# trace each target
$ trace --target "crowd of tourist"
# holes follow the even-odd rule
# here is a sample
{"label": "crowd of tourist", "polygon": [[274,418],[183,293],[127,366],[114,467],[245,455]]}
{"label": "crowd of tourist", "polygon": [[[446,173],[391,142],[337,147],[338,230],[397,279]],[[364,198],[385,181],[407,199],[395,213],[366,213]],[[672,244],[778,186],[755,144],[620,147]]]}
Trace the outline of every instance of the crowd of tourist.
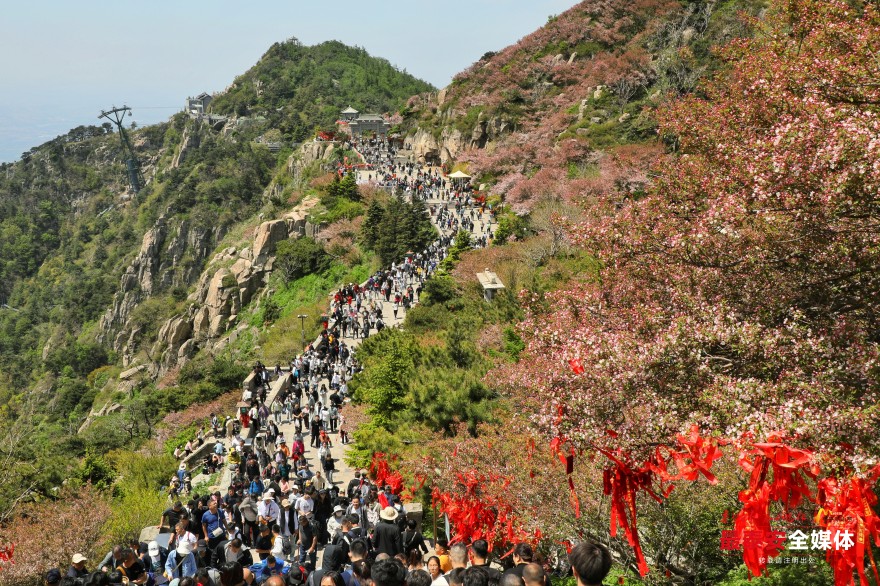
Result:
{"label": "crowd of tourist", "polygon": [[[490,562],[487,541],[478,540],[469,545],[458,543],[449,548],[448,553],[432,556],[426,564],[420,550],[393,555],[376,547],[370,548],[371,539],[356,538],[338,540],[331,552],[325,551],[323,566],[319,568],[270,555],[259,563],[251,564],[240,545],[230,545],[227,550],[228,556],[218,564],[210,564],[205,548],[197,545],[195,549],[185,540],[168,552],[151,544],[145,555],[130,547],[115,547],[95,571],[87,570],[85,556],[76,553],[66,574],[57,569],[50,570],[45,577],[46,586],[109,586],[139,584],[150,586],[161,584],[172,586],[519,586],[547,586],[549,576],[540,564],[530,561],[531,547],[526,544],[518,544],[513,555],[514,564],[506,569]],[[585,541],[574,546],[568,556],[571,571],[579,586],[600,586],[610,570],[612,559],[604,546]]]}
{"label": "crowd of tourist", "polygon": [[400,190],[406,197],[420,199],[433,204],[428,207],[435,224],[445,233],[454,234],[461,230],[467,230],[473,234],[474,247],[486,247],[493,237],[492,222],[494,218],[494,210],[486,206],[484,202],[478,200],[470,183],[458,182],[444,176],[441,170],[433,167],[421,168],[400,158],[393,142],[382,137],[353,139],[353,145],[371,166],[365,179],[392,191]]}
{"label": "crowd of tourist", "polygon": [[[459,228],[479,234],[477,245],[486,245],[491,238],[491,215],[473,200],[470,188],[453,186],[435,170],[424,171],[397,160],[394,147],[385,140],[374,139],[355,142],[381,185],[435,202],[430,211],[442,235],[434,244],[371,276],[364,284],[347,284],[333,296],[327,322],[318,339],[286,366],[277,365],[271,370],[258,362],[254,367],[254,387],[243,395],[245,405],[235,417],[210,416],[217,442],[202,471],[229,468],[226,490],[203,495],[188,493],[190,473],[183,462],[171,484],[172,503],[161,515],[157,540],[117,545],[90,572],[85,556],[75,555],[66,574],[52,569],[44,579],[49,586],[104,586],[127,584],[186,586],[445,586],[548,586],[552,567],[534,553],[528,544],[518,544],[510,557],[490,563],[489,545],[485,540],[450,545],[441,537],[429,548],[416,518],[410,518],[390,486],[377,486],[362,469],[344,486],[335,478],[336,462],[332,453],[333,441],[348,442],[344,413],[349,382],[359,368],[353,349],[357,341],[385,328],[385,306],[389,305],[395,322],[419,297],[425,280],[436,270]],[[600,584],[610,568],[610,556],[603,546],[582,542],[568,556],[580,586]],[[176,453],[181,459],[191,455],[206,438],[203,431]],[[271,380],[279,376],[291,377],[269,400]],[[187,491],[189,501],[177,500]]]}

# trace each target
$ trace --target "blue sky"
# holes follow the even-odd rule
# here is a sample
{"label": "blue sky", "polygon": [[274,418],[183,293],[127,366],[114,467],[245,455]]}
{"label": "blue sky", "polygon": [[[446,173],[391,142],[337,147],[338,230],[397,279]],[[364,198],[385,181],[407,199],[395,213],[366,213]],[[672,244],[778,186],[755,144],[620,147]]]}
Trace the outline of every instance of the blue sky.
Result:
{"label": "blue sky", "polygon": [[125,103],[134,109],[134,119],[141,125],[161,121],[181,109],[186,96],[221,90],[257,61],[272,43],[294,37],[309,45],[332,39],[360,46],[440,88],[486,52],[507,46],[545,23],[548,16],[560,13],[577,3],[573,0],[449,0],[442,2],[384,0],[380,2],[256,0],[248,3],[225,0],[182,2],[178,1],[32,0],[28,2],[4,2],[0,28],[0,79],[4,80],[0,100],[0,162],[18,159],[22,152],[82,124],[96,124],[100,109]]}

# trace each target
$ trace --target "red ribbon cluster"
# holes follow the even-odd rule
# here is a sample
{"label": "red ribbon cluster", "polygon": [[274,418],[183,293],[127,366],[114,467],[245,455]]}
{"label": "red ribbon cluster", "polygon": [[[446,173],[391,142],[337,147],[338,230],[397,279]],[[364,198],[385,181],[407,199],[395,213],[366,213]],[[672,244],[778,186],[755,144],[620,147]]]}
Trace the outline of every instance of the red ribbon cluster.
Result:
{"label": "red ribbon cluster", "polygon": [[[697,481],[701,473],[711,485],[717,484],[717,480],[710,470],[714,462],[722,457],[720,446],[727,445],[727,441],[715,438],[705,438],[701,436],[697,424],[692,426],[687,436],[679,434],[676,439],[679,449],[675,450],[668,446],[657,447],[654,457],[646,463],[662,482],[670,482],[678,480]],[[668,465],[670,461],[674,463],[677,473],[673,474],[669,472]],[[672,488],[668,488],[666,494],[667,496]]]}
{"label": "red ribbon cluster", "polygon": [[655,494],[651,486],[653,482],[653,473],[648,465],[636,468],[620,458],[604,450],[599,450],[612,461],[613,465],[606,468],[603,473],[603,493],[611,497],[610,535],[616,538],[618,526],[623,528],[627,540],[634,550],[640,574],[644,577],[648,572],[648,566],[641,547],[637,528],[636,505],[635,499],[637,491],[642,490],[660,503],[662,499]]}
{"label": "red ribbon cluster", "polygon": [[817,500],[820,508],[815,518],[817,525],[830,532],[831,536],[846,534],[852,536],[853,545],[847,548],[839,547],[829,549],[826,554],[826,559],[833,569],[835,576],[835,586],[845,586],[854,584],[853,569],[857,571],[861,584],[865,586],[869,584],[865,571],[865,555],[867,554],[871,564],[876,584],[880,584],[880,576],[871,549],[872,538],[875,545],[880,546],[880,519],[872,508],[878,502],[872,487],[880,474],[880,466],[872,469],[867,478],[852,478],[842,484],[835,478],[827,478],[819,481]]}
{"label": "red ribbon cluster", "polygon": [[403,491],[403,478],[399,471],[392,471],[384,453],[377,452],[373,454],[370,466],[370,473],[377,486],[381,487],[386,485],[390,486],[393,494],[398,495]]}
{"label": "red ribbon cluster", "polygon": [[739,458],[739,465],[750,474],[749,487],[738,495],[744,507],[735,517],[734,528],[736,543],[743,546],[744,562],[753,575],[759,576],[767,566],[767,558],[774,557],[784,548],[783,540],[775,539],[770,524],[770,501],[783,503],[787,509],[795,509],[804,499],[813,500],[804,475],[814,478],[818,472],[812,452],[793,448],[784,445],[780,434],[770,434],[768,443],[754,443],[752,449],[742,451]]}
{"label": "red ribbon cluster", "polygon": [[[463,542],[469,543],[479,539],[485,539],[491,549],[502,544],[539,540],[540,532],[530,535],[524,531],[511,505],[492,493],[500,493],[509,486],[511,480],[495,475],[486,475],[475,470],[456,474],[459,491],[451,492],[442,492],[436,487],[432,493],[433,505],[447,515],[454,531],[449,543]],[[486,490],[488,487],[496,490]]]}
{"label": "red ribbon cluster", "polygon": [[9,545],[0,547],[0,562],[15,563],[13,558],[15,546],[13,543]]}
{"label": "red ribbon cluster", "polygon": [[[784,548],[784,537],[771,530],[770,502],[780,502],[788,509],[796,508],[804,499],[817,502],[822,506],[815,522],[833,535],[846,531],[853,536],[854,547],[829,549],[825,557],[834,569],[836,586],[853,585],[853,570],[857,570],[862,586],[869,584],[864,569],[864,555],[868,554],[877,583],[880,578],[870,547],[870,540],[880,547],[880,519],[872,507],[878,502],[872,488],[880,476],[880,466],[875,467],[866,478],[853,477],[841,484],[835,477],[819,481],[817,498],[813,497],[806,478],[816,479],[820,471],[812,451],[793,448],[782,443],[782,434],[771,434],[766,443],[755,443],[740,452],[739,464],[750,476],[749,487],[738,495],[744,507],[735,517],[733,545],[743,547],[744,561],[753,576],[761,575],[767,565],[766,561]],[[718,482],[710,470],[713,463],[722,456],[720,448],[730,441],[702,438],[695,424],[687,436],[677,436],[678,449],[662,446],[640,466],[633,462],[630,455],[619,450],[615,454],[601,448],[595,448],[613,462],[604,471],[604,494],[611,496],[611,535],[616,536],[618,526],[622,527],[635,553],[641,575],[645,575],[648,569],[639,541],[636,517],[636,494],[640,489],[659,502],[670,494],[675,480],[696,481],[702,474],[712,485]],[[562,449],[564,438],[554,438],[550,449],[559,456],[571,474],[574,452],[567,456]],[[582,374],[585,368],[579,359],[570,359],[569,365],[575,374]],[[560,405],[554,424],[559,425],[564,417],[564,408]],[[669,472],[669,463],[674,463],[677,473]],[[614,430],[605,430],[612,437],[618,437]],[[747,436],[741,440],[744,444],[752,439]],[[575,491],[570,479],[570,490]]]}
{"label": "red ribbon cluster", "polygon": [[[630,457],[619,450],[615,453],[596,447],[598,451],[611,460],[612,464],[603,471],[603,493],[611,498],[611,509],[610,532],[613,537],[617,535],[618,528],[622,528],[629,544],[633,547],[640,574],[644,577],[648,572],[648,566],[641,547],[637,527],[636,495],[641,490],[659,503],[674,490],[674,480],[696,481],[701,474],[712,484],[716,484],[718,479],[709,471],[715,460],[721,457],[720,446],[725,442],[711,438],[705,438],[700,435],[698,426],[694,425],[687,436],[681,435],[677,436],[677,448],[666,446],[658,447],[653,455],[640,465],[634,463]],[[606,430],[611,437],[618,435],[613,430]],[[675,472],[670,471],[670,464],[674,464]],[[552,442],[551,449],[558,449]]]}

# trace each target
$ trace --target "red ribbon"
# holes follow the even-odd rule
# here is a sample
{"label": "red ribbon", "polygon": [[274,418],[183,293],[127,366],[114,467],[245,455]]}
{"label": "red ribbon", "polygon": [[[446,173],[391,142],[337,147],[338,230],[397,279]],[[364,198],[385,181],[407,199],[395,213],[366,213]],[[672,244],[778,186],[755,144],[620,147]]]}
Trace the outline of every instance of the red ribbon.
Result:
{"label": "red ribbon", "polygon": [[11,544],[9,545],[0,547],[0,562],[14,563],[13,557],[15,548],[15,544]]}
{"label": "red ribbon", "polygon": [[603,473],[603,493],[611,497],[610,535],[616,538],[619,525],[623,529],[628,542],[633,548],[640,574],[644,577],[648,572],[648,567],[640,543],[637,526],[635,495],[638,490],[643,490],[656,499],[660,500],[650,487],[652,480],[652,471],[644,469],[635,470],[621,459],[604,450],[598,450],[612,460],[613,465],[605,469]]}
{"label": "red ribbon", "polygon": [[820,508],[815,518],[816,524],[829,532],[833,541],[836,536],[849,536],[852,542],[849,548],[838,547],[838,543],[833,543],[833,547],[826,552],[826,559],[834,571],[835,577],[835,586],[845,586],[854,584],[853,569],[858,573],[860,584],[865,586],[869,584],[865,569],[865,557],[867,553],[875,578],[875,584],[880,584],[880,577],[871,549],[870,541],[873,539],[875,545],[880,546],[880,519],[872,508],[878,502],[872,488],[880,472],[880,467],[875,467],[869,474],[867,479],[854,477],[843,483],[832,477],[821,480],[818,484],[818,500]]}
{"label": "red ribbon", "polygon": [[[753,576],[760,576],[767,567],[767,558],[774,557],[784,549],[783,544],[772,538],[773,534],[770,525],[770,501],[781,502],[788,509],[796,508],[804,499],[814,500],[803,475],[815,478],[816,473],[813,452],[792,448],[782,443],[782,434],[771,434],[766,443],[754,443],[752,450],[742,450],[739,459],[740,466],[751,474],[748,488],[740,493],[739,498],[744,508],[736,515],[734,529],[737,540],[743,547],[744,562]],[[772,472],[772,481],[768,479]]]}
{"label": "red ribbon", "polygon": [[[649,570],[641,548],[637,527],[636,493],[641,490],[660,503],[674,490],[673,480],[696,481],[701,474],[712,484],[718,483],[710,469],[714,462],[721,457],[720,445],[725,442],[700,436],[698,425],[694,425],[687,436],[679,435],[676,442],[682,447],[676,450],[668,446],[658,447],[654,454],[639,466],[632,463],[629,456],[618,451],[616,455],[601,448],[596,449],[611,460],[612,465],[606,468],[603,474],[604,494],[611,496],[611,535],[616,537],[618,526],[622,528],[635,554],[640,573],[643,577]],[[669,461],[673,461],[677,470],[674,474],[669,469]],[[616,437],[617,433],[607,429],[610,437]]]}
{"label": "red ribbon", "polygon": [[[384,453],[378,452],[373,454],[370,466],[370,472],[375,481],[378,486],[390,486],[393,494],[398,495],[403,491],[403,478],[399,471],[392,471],[387,461]],[[424,484],[424,477],[420,483]]]}
{"label": "red ribbon", "polygon": [[453,493],[443,492],[435,488],[432,494],[433,504],[449,517],[450,522],[454,529],[454,536],[450,539],[450,543],[462,542],[469,543],[478,539],[486,539],[491,549],[504,543],[529,542],[540,540],[540,531],[531,536],[525,532],[511,505],[494,494],[490,487],[494,485],[496,493],[502,493],[510,483],[510,479],[496,475],[486,475],[475,470],[455,475],[460,489]]}

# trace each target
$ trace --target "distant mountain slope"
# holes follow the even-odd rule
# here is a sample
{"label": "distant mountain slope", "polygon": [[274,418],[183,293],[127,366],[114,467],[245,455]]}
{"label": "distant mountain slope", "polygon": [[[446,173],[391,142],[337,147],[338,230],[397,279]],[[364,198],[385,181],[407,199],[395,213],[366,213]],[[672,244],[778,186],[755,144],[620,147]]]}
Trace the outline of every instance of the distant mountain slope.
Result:
{"label": "distant mountain slope", "polygon": [[[135,357],[139,366],[160,359],[149,354],[164,322],[190,308],[187,299],[224,236],[247,242],[260,224],[289,212],[291,196],[307,184],[307,175],[294,164],[294,143],[311,138],[312,130],[332,124],[345,106],[382,112],[399,110],[410,95],[432,87],[359,49],[333,42],[311,47],[291,42],[277,44],[212,105],[215,113],[228,114],[228,119],[199,120],[180,113],[164,123],[129,131],[148,183],[137,195],[128,192],[118,136],[107,127],[83,126],[28,151],[19,162],[0,165],[0,414],[0,436],[21,438],[8,453],[24,470],[0,485],[0,514],[30,483],[43,495],[63,481],[87,449],[101,454],[119,445],[136,446],[157,413],[137,414],[138,405],[156,409],[158,401],[141,398],[153,381],[131,381],[123,392],[117,388],[120,373]],[[237,384],[240,365],[224,362],[215,368],[208,356],[202,363],[222,373],[199,382],[198,398],[207,399]],[[314,169],[350,154],[328,146],[312,164]],[[94,407],[99,416],[86,434],[76,434]],[[191,384],[174,397],[186,404],[197,385]],[[106,414],[101,408],[119,403],[121,411]],[[122,420],[139,422],[124,432]]]}
{"label": "distant mountain slope", "polygon": [[666,99],[693,91],[704,74],[719,65],[710,48],[749,32],[741,13],[758,14],[766,4],[761,0],[696,0],[688,3],[676,0],[587,0],[548,21],[546,25],[497,53],[487,53],[439,93],[413,97],[403,112],[408,144],[419,158],[446,163],[467,163],[469,171],[524,214],[542,194],[585,195],[607,181],[631,181],[636,190],[644,175],[634,171],[657,157],[652,147],[626,149],[619,165],[602,157],[623,145],[651,143],[656,135],[652,111]]}
{"label": "distant mountain slope", "polygon": [[433,89],[431,85],[397,69],[386,60],[370,56],[363,48],[351,47],[337,41],[331,41],[312,46],[305,46],[293,39],[272,46],[254,67],[236,79],[231,88],[212,103],[211,111],[218,114],[235,115],[263,115],[286,136],[294,140],[301,140],[313,131],[315,125],[328,126],[338,119],[340,111],[350,105],[362,112],[366,111],[382,113],[396,110],[401,102],[410,96]]}

